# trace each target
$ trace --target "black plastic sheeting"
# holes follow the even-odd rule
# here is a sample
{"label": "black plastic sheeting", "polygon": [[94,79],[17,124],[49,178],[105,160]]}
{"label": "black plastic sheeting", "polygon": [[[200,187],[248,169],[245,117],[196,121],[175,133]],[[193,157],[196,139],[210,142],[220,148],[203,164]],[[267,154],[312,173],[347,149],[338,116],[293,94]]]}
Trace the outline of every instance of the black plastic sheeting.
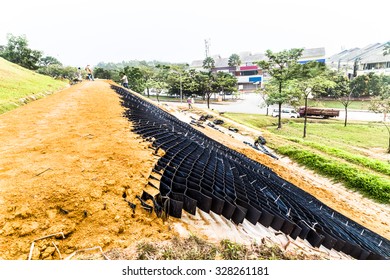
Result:
{"label": "black plastic sheeting", "polygon": [[245,219],[254,224],[258,223],[284,233],[295,239],[299,237],[306,240],[314,247],[321,246],[343,252],[357,259],[390,259],[390,241],[353,221],[325,205],[314,197],[281,178],[267,167],[250,159],[246,156],[224,146],[154,105],[120,87],[112,86],[122,98],[122,104],[126,109],[125,115],[133,124],[134,132],[153,142],[154,148],[165,150],[165,155],[159,159],[153,171],[161,175],[159,190],[161,197],[170,202],[164,204],[169,215],[180,218],[183,210],[195,215],[196,207],[207,213],[211,211],[239,225]]}

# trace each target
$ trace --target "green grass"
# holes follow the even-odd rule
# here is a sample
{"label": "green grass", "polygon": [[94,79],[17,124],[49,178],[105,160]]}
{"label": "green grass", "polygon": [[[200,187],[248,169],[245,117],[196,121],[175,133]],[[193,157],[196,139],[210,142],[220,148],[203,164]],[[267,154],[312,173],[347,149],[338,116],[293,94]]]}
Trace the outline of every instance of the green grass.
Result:
{"label": "green grass", "polygon": [[63,88],[67,85],[67,82],[54,79],[48,76],[42,75],[26,69],[17,65],[0,58],[0,114],[13,109],[35,99],[39,99],[47,94],[51,93]]}
{"label": "green grass", "polygon": [[[366,148],[366,149],[379,147],[385,149],[387,148],[388,140],[388,133],[384,125],[380,123],[358,122],[353,122],[351,120],[345,128],[342,121],[334,120],[325,121],[319,120],[309,120],[307,126],[307,135],[306,140],[325,145],[335,147],[335,146],[342,149],[349,149],[352,147]],[[291,121],[280,130],[277,130],[276,127],[267,127],[267,129],[276,134],[291,137],[302,138],[303,132],[303,120],[298,121],[300,122]]]}
{"label": "green grass", "polygon": [[[261,115],[251,114],[225,113],[225,116],[248,126],[267,131],[268,145],[279,153],[288,156],[293,160],[317,172],[360,192],[366,196],[382,203],[390,204],[390,162],[383,159],[388,146],[388,133],[386,129],[381,123],[369,122],[349,122],[346,128],[340,120],[309,120],[307,128],[307,137],[303,140],[303,120],[284,119],[282,129],[277,130],[277,119]],[[382,157],[372,158],[372,149],[382,151]]]}
{"label": "green grass", "polygon": [[390,180],[384,178],[380,176],[371,174],[365,171],[359,169],[350,164],[341,162],[336,159],[329,158],[325,156],[322,156],[317,153],[289,146],[278,147],[277,151],[282,154],[287,156],[301,164],[323,175],[329,176],[338,182],[342,182],[349,188],[359,191],[363,194],[380,202],[385,203],[390,203]]}
{"label": "green grass", "polygon": [[[306,140],[325,145],[335,147],[342,149],[350,149],[355,146],[361,148],[378,148],[387,149],[388,139],[388,132],[383,124],[374,122],[359,122],[349,121],[347,127],[344,127],[344,122],[337,120],[308,119]],[[280,136],[294,138],[302,138],[303,132],[303,119],[282,119],[282,130],[277,130],[277,118],[256,114],[232,113],[224,113],[225,116],[250,127],[258,129],[264,129],[275,134]]]}
{"label": "green grass", "polygon": [[[344,109],[344,107],[340,101],[334,100],[309,100],[309,101],[308,105],[314,107],[332,108],[345,110]],[[350,105],[349,104],[348,109],[361,110],[368,110],[370,103],[370,101],[352,101]]]}
{"label": "green grass", "polygon": [[331,147],[308,141],[304,141],[298,138],[291,138],[288,140],[316,149],[325,153],[332,156],[346,160],[348,162],[356,164],[361,166],[366,167],[374,171],[390,176],[390,164],[387,163],[380,160],[372,159],[365,156],[359,155],[355,153],[345,151],[338,148]]}

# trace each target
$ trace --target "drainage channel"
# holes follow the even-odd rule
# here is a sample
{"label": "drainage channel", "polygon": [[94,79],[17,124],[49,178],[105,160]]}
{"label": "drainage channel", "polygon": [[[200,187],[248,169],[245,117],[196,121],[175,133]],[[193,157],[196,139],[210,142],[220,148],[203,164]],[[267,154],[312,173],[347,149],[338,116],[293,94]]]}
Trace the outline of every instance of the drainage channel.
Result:
{"label": "drainage channel", "polygon": [[258,223],[284,233],[295,239],[299,237],[306,240],[314,247],[321,246],[343,252],[357,259],[390,259],[390,241],[355,222],[330,208],[311,195],[281,178],[267,167],[221,144],[154,105],[118,86],[111,86],[122,97],[122,105],[126,108],[125,115],[133,124],[133,131],[151,142],[156,151],[162,149],[165,153],[158,161],[154,168],[152,177],[159,180],[159,186],[155,186],[161,193],[154,198],[143,194],[144,199],[152,199],[157,214],[161,216],[161,209],[171,216],[180,218],[183,210],[194,215],[197,208],[207,213],[211,211],[226,218],[236,224],[241,224],[245,218],[254,225]]}

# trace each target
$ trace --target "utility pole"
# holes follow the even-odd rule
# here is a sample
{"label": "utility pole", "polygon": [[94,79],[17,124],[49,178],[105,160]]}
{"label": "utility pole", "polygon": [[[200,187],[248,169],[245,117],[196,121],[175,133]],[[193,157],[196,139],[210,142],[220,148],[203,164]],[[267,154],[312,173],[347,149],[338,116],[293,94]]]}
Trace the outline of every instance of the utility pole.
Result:
{"label": "utility pole", "polygon": [[182,74],[183,73],[179,72],[180,78],[180,93],[181,103],[183,103],[182,87]]}
{"label": "utility pole", "polygon": [[204,40],[205,42],[205,52],[206,58],[209,57],[210,40],[211,39],[206,39]]}

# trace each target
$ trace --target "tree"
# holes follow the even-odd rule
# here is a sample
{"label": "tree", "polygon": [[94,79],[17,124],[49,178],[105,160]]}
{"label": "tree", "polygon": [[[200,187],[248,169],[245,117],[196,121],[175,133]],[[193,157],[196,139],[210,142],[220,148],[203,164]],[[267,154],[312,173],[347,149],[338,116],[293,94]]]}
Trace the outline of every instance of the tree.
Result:
{"label": "tree", "polygon": [[[140,62],[141,66],[139,68],[140,72],[142,73],[143,79],[144,80],[142,84],[144,85],[144,90],[143,88],[142,93],[146,88],[147,92],[147,96],[149,99],[150,93],[150,89],[153,88],[153,79],[156,74],[155,68],[150,66],[145,62]],[[163,65],[157,65],[156,67],[160,69],[162,69],[167,66]]]}
{"label": "tree", "polygon": [[353,101],[352,97],[354,96],[355,88],[355,87],[351,81],[344,75],[337,73],[334,77],[335,86],[331,90],[331,95],[339,101],[344,107],[345,112],[344,127],[348,126],[347,125],[348,117],[348,108],[349,106]]}
{"label": "tree", "polygon": [[189,79],[188,78],[188,74],[186,70],[189,65],[187,64],[179,64],[177,65],[171,65],[170,68],[170,73],[174,74],[173,75],[169,75],[168,78],[168,84],[170,93],[180,95],[180,102],[184,101],[183,100],[183,95],[188,95],[188,89],[187,84]]}
{"label": "tree", "polygon": [[215,60],[211,57],[206,57],[203,61],[203,68],[208,69],[211,71],[211,69],[215,67]]}
{"label": "tree", "polygon": [[382,74],[383,75],[378,75],[372,72],[369,73],[365,75],[362,75],[358,76],[351,81],[351,87],[355,89],[353,97],[366,97],[379,96],[382,94],[383,86],[390,83],[390,79],[389,77]]}
{"label": "tree", "polygon": [[385,126],[388,132],[388,140],[389,138],[387,152],[390,153],[390,129],[388,125],[386,123],[386,118],[390,111],[390,86],[387,86],[387,89],[385,93],[381,96],[373,98],[371,101],[369,109],[374,112],[378,113],[382,113],[384,114],[384,118],[383,123]]}
{"label": "tree", "polygon": [[303,138],[305,138],[307,134],[307,116],[308,100],[310,97],[319,96],[330,88],[334,87],[334,82],[330,78],[326,69],[325,64],[316,61],[312,61],[298,66],[296,68],[300,70],[296,72],[297,78],[291,82],[290,81],[290,86],[295,88],[297,92],[292,96],[296,96],[299,99],[304,99],[304,123]]}
{"label": "tree", "polygon": [[383,50],[383,54],[384,56],[389,55],[390,55],[390,41],[386,43]]}
{"label": "tree", "polygon": [[217,92],[222,92],[225,100],[225,93],[228,92],[236,92],[237,90],[237,78],[228,73],[224,72],[217,72],[215,79],[215,85],[214,87]]}
{"label": "tree", "polygon": [[9,61],[31,70],[35,70],[38,69],[38,65],[42,56],[42,52],[28,48],[28,42],[25,35],[21,36],[15,36],[9,33],[7,36],[8,44],[1,49],[4,49],[0,52],[0,56]]}
{"label": "tree", "polygon": [[145,79],[144,79],[142,71],[138,67],[134,67],[126,66],[123,71],[124,71],[128,78],[129,84],[129,88],[137,92],[141,93],[144,91],[145,87]]}
{"label": "tree", "polygon": [[41,74],[45,75],[50,76],[56,79],[66,79],[70,81],[72,81],[77,75],[78,71],[76,67],[68,66],[65,67],[61,65],[56,64],[52,64],[45,67],[41,67],[35,71]]}
{"label": "tree", "polygon": [[[287,81],[293,80],[296,76],[298,64],[297,61],[302,54],[303,49],[292,49],[274,53],[269,50],[266,51],[266,55],[269,60],[264,60],[257,63],[261,68],[269,73],[273,79],[273,83],[277,84],[277,91],[272,91],[270,95],[269,94],[270,100],[271,104],[277,103],[279,108],[279,113],[281,110],[282,104],[290,99],[289,91],[284,89],[284,86],[289,82]],[[278,119],[278,129],[281,129],[281,114],[279,114]]]}
{"label": "tree", "polygon": [[168,88],[168,83],[167,83],[169,75],[170,67],[171,66],[165,65],[157,65],[156,70],[155,70],[153,75],[147,82],[150,87],[155,89],[158,103],[159,101],[159,96],[163,91],[164,90]]}
{"label": "tree", "polygon": [[228,66],[232,67],[236,67],[241,65],[241,61],[239,55],[235,54],[233,54],[229,57],[228,62]]}
{"label": "tree", "polygon": [[151,86],[155,89],[156,93],[157,100],[159,103],[159,96],[163,91],[165,89],[168,87],[168,84],[165,82],[161,80],[151,80],[150,83]]}
{"label": "tree", "polygon": [[112,70],[104,69],[100,67],[95,67],[94,72],[94,77],[97,78],[103,79],[118,80],[120,75],[119,76],[119,72],[115,70]]}
{"label": "tree", "polygon": [[204,96],[207,102],[207,106],[209,110],[210,108],[210,98],[212,93],[214,89],[215,81],[215,75],[213,75],[211,71],[207,72],[206,72],[200,71],[202,72],[197,72],[195,77],[199,92]]}
{"label": "tree", "polygon": [[[257,90],[256,92],[260,94],[261,100],[262,98],[264,105],[265,103],[266,111],[266,116],[270,115],[269,114],[269,106],[272,105],[270,101],[269,96],[268,86],[264,86],[264,87]],[[263,104],[262,107],[264,107]]]}
{"label": "tree", "polygon": [[45,56],[40,59],[39,65],[42,66],[56,65],[60,65],[61,67],[62,63],[59,60],[54,57],[50,56]]}

